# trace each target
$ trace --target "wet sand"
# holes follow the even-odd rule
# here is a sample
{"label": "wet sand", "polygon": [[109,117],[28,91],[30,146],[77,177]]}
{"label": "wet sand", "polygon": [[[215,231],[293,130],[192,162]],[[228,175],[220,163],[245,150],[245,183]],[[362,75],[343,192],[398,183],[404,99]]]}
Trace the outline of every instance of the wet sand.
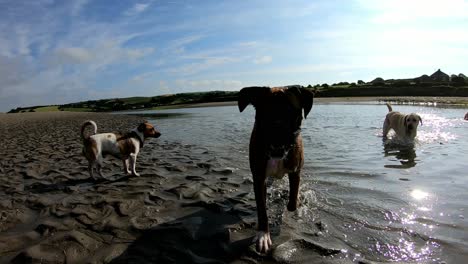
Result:
{"label": "wet sand", "polygon": [[[309,263],[315,260],[324,263],[349,263],[332,243],[319,243],[312,239],[299,239],[287,228],[273,230],[274,249],[267,256],[255,253],[252,240],[255,233],[256,215],[250,175],[240,175],[236,169],[222,167],[211,150],[195,146],[164,141],[164,130],[160,139],[149,139],[138,157],[137,170],[142,177],[126,177],[122,172],[121,161],[108,156],[103,171],[107,179],[93,180],[88,176],[86,159],[81,154],[80,126],[84,120],[91,119],[98,123],[98,132],[123,131],[133,128],[142,121],[139,117],[107,114],[50,112],[0,115],[0,226],[0,263],[221,263]],[[319,223],[310,223],[310,234],[320,234],[323,229]],[[292,251],[299,253],[291,257]]]}

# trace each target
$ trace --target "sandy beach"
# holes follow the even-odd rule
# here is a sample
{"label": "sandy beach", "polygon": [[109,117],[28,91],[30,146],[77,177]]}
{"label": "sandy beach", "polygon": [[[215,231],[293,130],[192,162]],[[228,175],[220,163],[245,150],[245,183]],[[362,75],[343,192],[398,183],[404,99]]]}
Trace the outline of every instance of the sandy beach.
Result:
{"label": "sandy beach", "polygon": [[[104,169],[106,179],[92,180],[87,173],[87,162],[81,154],[80,124],[90,118],[98,123],[98,132],[126,130],[134,127],[142,120],[137,117],[105,114],[52,112],[0,115],[1,146],[0,151],[0,250],[0,263],[209,263],[274,263],[288,253],[283,247],[266,256],[260,256],[253,249],[252,238],[255,232],[256,216],[250,176],[229,177],[236,173],[234,169],[221,167],[209,149],[164,141],[164,130],[161,139],[148,141],[138,157],[137,170],[142,177],[125,177],[119,160],[108,157]],[[318,248],[307,256],[308,260],[330,254],[334,250],[300,241],[292,243],[306,243],[309,248]],[[275,238],[275,244],[288,241],[288,230],[282,230],[281,236]]]}

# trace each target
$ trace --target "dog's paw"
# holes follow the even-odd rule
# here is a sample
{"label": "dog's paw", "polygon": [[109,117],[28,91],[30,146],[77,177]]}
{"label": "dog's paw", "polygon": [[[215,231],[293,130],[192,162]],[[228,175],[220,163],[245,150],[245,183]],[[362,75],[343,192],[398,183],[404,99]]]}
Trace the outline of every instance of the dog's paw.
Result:
{"label": "dog's paw", "polygon": [[295,211],[297,208],[297,203],[295,203],[289,202],[287,206],[287,210],[291,212]]}
{"label": "dog's paw", "polygon": [[254,240],[255,242],[256,240],[256,248],[258,252],[263,253],[267,253],[270,248],[272,244],[272,243],[269,232],[258,231]]}
{"label": "dog's paw", "polygon": [[132,172],[129,170],[123,172],[127,175],[132,175]]}
{"label": "dog's paw", "polygon": [[135,172],[136,173],[132,173],[133,177],[134,176],[140,177],[140,174]]}

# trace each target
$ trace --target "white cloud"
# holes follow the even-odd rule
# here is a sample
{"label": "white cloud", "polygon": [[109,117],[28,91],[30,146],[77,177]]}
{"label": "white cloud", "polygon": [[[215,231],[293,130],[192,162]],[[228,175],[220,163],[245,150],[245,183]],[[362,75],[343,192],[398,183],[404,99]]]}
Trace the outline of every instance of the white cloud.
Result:
{"label": "white cloud", "polygon": [[242,42],[238,44],[239,46],[244,47],[256,47],[260,44],[259,43],[258,41],[249,41],[247,42]]}
{"label": "white cloud", "polygon": [[272,56],[263,56],[258,58],[257,58],[252,61],[256,64],[267,64],[272,62]]}
{"label": "white cloud", "polygon": [[133,76],[130,80],[130,82],[137,83],[139,83],[147,80],[155,76],[157,74],[154,72],[147,72]]}
{"label": "white cloud", "polygon": [[52,66],[61,66],[65,64],[88,64],[90,69],[102,69],[114,63],[124,63],[133,62],[154,52],[154,48],[144,48],[136,49],[124,48],[116,41],[107,40],[96,44],[96,45],[88,48],[76,47],[66,47],[57,49],[54,55],[50,60]]}
{"label": "white cloud", "polygon": [[173,74],[184,75],[190,75],[198,73],[204,71],[223,65],[230,63],[237,62],[241,60],[241,58],[227,57],[206,57],[202,58],[200,62],[182,64],[181,66],[170,68],[166,71]]}
{"label": "white cloud", "polygon": [[180,79],[175,81],[175,85],[180,88],[185,88],[188,90],[211,90],[215,89],[220,90],[227,90],[238,89],[242,86],[242,82],[238,80],[186,80]]}
{"label": "white cloud", "polygon": [[204,38],[204,36],[202,35],[192,35],[173,40],[168,46],[167,50],[178,55],[185,53],[185,46],[191,44],[200,40]]}
{"label": "white cloud", "polygon": [[145,11],[151,4],[149,3],[137,3],[134,5],[129,9],[125,12],[125,15],[130,16],[136,15]]}
{"label": "white cloud", "polygon": [[29,55],[30,53],[29,43],[28,41],[29,31],[26,27],[18,26],[16,28],[17,44],[18,55]]}
{"label": "white cloud", "polygon": [[11,87],[17,85],[22,82],[28,79],[32,75],[32,70],[24,59],[23,57],[8,57],[0,55],[0,98],[5,97],[7,93],[7,91],[11,91]]}
{"label": "white cloud", "polygon": [[2,107],[8,108],[3,110],[7,110],[19,106],[41,105],[48,104],[61,103],[69,101],[78,101],[81,99],[86,98],[84,91],[87,91],[86,82],[86,77],[85,80],[81,79],[86,76],[72,75],[64,79],[64,73],[62,69],[51,69],[23,78],[18,82],[11,84],[0,93],[0,99],[2,102]]}
{"label": "white cloud", "polygon": [[132,60],[136,60],[152,54],[155,50],[154,48],[149,47],[149,48],[131,49],[126,49],[126,51],[128,58]]}
{"label": "white cloud", "polygon": [[60,64],[65,63],[86,63],[92,61],[92,60],[94,56],[91,52],[86,49],[77,47],[65,47],[67,48],[62,48],[57,50],[56,52],[58,61],[56,61]]}

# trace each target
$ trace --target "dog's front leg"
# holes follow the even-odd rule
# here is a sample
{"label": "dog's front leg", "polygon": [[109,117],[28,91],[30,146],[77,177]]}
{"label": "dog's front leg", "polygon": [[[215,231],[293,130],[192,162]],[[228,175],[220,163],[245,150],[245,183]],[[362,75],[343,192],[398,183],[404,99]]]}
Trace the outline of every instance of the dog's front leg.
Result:
{"label": "dog's front leg", "polygon": [[298,195],[300,182],[300,171],[295,171],[297,172],[292,172],[288,174],[289,180],[289,185],[290,189],[289,194],[289,201],[287,207],[288,211],[295,211],[297,208]]}
{"label": "dog's front leg", "polygon": [[129,158],[130,162],[129,163],[131,164],[129,164],[131,168],[132,175],[136,176],[140,176],[141,175],[136,172],[136,167],[137,153],[131,153]]}
{"label": "dog's front leg", "polygon": [[390,129],[390,124],[388,118],[386,118],[383,125],[383,139],[386,139]]}
{"label": "dog's front leg", "polygon": [[266,210],[266,182],[265,171],[262,175],[253,175],[255,197],[257,209],[258,225],[258,230],[255,238],[256,244],[256,248],[258,252],[263,253],[268,251],[272,244],[269,231],[267,211]]}

